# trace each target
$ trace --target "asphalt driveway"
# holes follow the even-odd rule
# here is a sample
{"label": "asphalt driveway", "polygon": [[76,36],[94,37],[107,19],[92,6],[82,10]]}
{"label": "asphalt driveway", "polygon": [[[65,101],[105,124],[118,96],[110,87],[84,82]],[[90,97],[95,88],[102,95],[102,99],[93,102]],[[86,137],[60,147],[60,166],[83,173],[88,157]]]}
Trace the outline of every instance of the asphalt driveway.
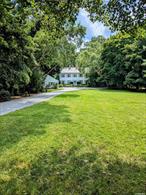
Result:
{"label": "asphalt driveway", "polygon": [[9,101],[5,102],[1,102],[0,105],[0,115],[4,115],[8,113],[13,112],[17,110],[19,110],[23,108],[28,107],[41,102],[49,100],[58,95],[62,94],[66,92],[79,90],[82,88],[68,87],[70,88],[65,88],[61,90],[53,92],[46,93],[42,93],[30,96],[31,97],[26,97],[19,99]]}

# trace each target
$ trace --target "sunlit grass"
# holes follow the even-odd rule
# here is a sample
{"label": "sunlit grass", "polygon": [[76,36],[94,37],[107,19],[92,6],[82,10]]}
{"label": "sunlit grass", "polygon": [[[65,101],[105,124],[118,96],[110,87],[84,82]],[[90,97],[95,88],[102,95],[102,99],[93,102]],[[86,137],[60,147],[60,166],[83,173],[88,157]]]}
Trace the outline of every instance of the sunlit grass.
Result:
{"label": "sunlit grass", "polygon": [[64,89],[62,88],[58,88],[56,89],[47,89],[47,92],[52,92]]}
{"label": "sunlit grass", "polygon": [[25,109],[0,117],[0,194],[50,194],[54,195],[63,194],[125,194],[145,193],[146,170],[145,166],[146,154],[146,95],[141,93],[134,93],[121,91],[105,90],[84,90],[82,91],[66,93],[55,98],[50,101],[41,103]]}

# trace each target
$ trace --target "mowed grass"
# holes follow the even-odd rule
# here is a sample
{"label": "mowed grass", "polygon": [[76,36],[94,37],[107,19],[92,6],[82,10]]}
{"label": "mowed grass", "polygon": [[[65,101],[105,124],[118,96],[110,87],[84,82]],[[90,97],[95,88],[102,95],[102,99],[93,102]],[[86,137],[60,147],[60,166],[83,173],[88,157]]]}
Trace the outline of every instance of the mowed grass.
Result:
{"label": "mowed grass", "polygon": [[108,194],[106,195],[114,194],[123,195],[127,194],[146,193],[146,98],[146,94],[109,90],[83,90],[79,91],[66,93],[55,98],[50,101],[41,103],[25,109],[0,117],[0,194],[19,194],[32,194],[37,195],[41,194],[60,195],[81,194],[85,195]]}

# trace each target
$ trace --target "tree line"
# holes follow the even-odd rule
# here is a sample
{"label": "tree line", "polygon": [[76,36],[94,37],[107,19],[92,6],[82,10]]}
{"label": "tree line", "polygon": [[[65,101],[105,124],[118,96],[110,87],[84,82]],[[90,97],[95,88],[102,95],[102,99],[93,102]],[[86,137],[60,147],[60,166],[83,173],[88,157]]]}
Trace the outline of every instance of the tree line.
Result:
{"label": "tree line", "polygon": [[99,20],[110,26],[114,30],[118,30],[120,31],[126,29],[130,30],[139,26],[143,26],[145,22],[144,18],[145,4],[143,0],[137,1],[138,0],[130,1],[121,0],[117,1],[113,0],[106,1],[88,0],[27,0],[1,0],[0,5],[0,99],[9,99],[11,95],[20,95],[29,92],[29,93],[42,91],[45,75],[49,73],[54,75],[59,72],[61,67],[75,64],[77,55],[76,50],[82,43],[82,38],[85,33],[85,28],[75,22],[81,7],[85,9],[90,13],[90,18],[94,21]]}
{"label": "tree line", "polygon": [[75,51],[78,44],[80,44],[82,37],[85,32],[85,28],[74,22],[76,10],[75,9],[75,5],[67,7],[67,4],[61,4],[61,1],[36,1],[6,0],[2,0],[0,7],[1,12],[0,17],[0,95],[1,99],[9,99],[13,95],[22,95],[28,93],[35,93],[43,91],[44,81],[46,75],[48,74],[53,75],[59,72],[59,70],[62,66],[67,65],[74,64],[75,58]]}
{"label": "tree line", "polygon": [[90,42],[86,43],[85,48],[80,51],[77,58],[77,63],[82,71],[86,70],[87,77],[89,78],[88,83],[91,86],[104,86],[114,88],[120,88],[135,89],[137,90],[146,88],[146,28],[138,28],[133,34],[124,32],[117,33],[117,34],[112,36],[106,40],[104,37],[100,36],[96,38],[93,38]]}

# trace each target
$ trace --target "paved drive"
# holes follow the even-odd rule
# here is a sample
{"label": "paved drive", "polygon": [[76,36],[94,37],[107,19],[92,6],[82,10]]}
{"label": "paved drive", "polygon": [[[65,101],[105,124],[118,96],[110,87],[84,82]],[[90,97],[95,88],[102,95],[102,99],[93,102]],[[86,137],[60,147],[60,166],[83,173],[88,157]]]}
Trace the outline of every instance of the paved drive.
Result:
{"label": "paved drive", "polygon": [[9,101],[0,103],[0,115],[4,115],[8,113],[13,112],[20,109],[31,106],[32,105],[37,104],[37,103],[51,99],[56,96],[62,94],[66,92],[79,90],[82,88],[73,88],[69,87],[71,88],[65,88],[62,90],[57,91],[53,92],[46,93],[42,93],[23,98]]}

